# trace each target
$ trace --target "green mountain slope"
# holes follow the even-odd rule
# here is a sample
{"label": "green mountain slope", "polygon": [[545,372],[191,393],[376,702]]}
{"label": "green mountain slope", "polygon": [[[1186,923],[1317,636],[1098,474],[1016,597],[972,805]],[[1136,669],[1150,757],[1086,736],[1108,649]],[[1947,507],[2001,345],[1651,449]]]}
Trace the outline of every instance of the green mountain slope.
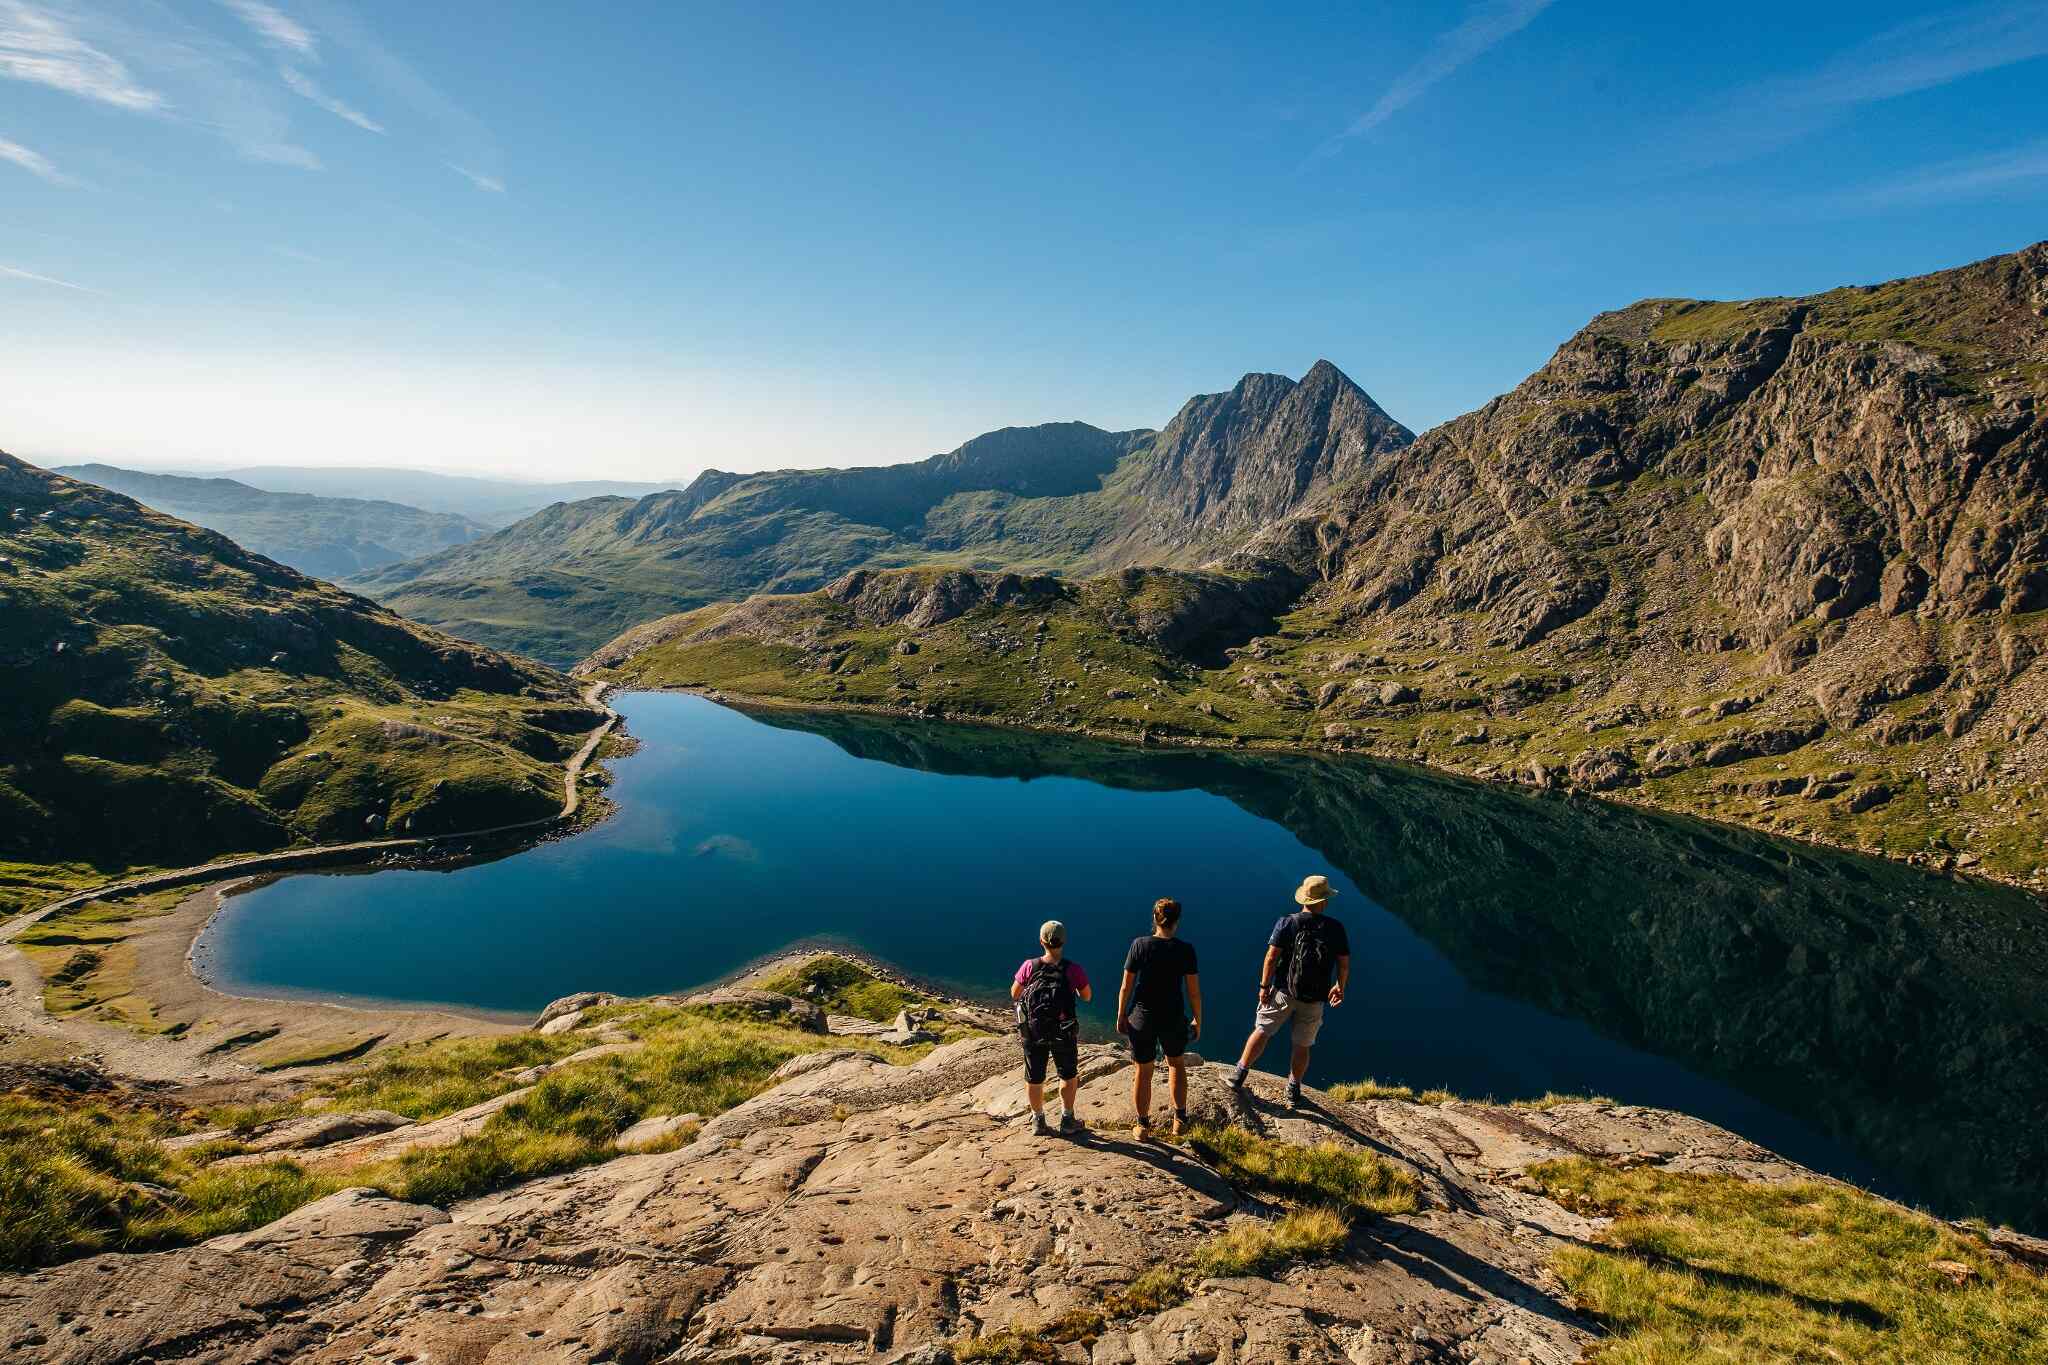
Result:
{"label": "green mountain slope", "polygon": [[490,527],[459,515],[427,511],[393,502],[268,491],[229,479],[143,473],[101,464],[59,467],[56,472],[130,496],[166,514],[224,534],[241,546],[317,577],[338,578],[428,554],[489,534]]}
{"label": "green mountain slope", "polygon": [[1311,500],[1413,438],[1334,367],[1322,361],[1298,382],[1278,375],[1249,375],[1229,393],[1193,398],[1164,430],[1112,433],[1074,422],[992,432],[927,461],[886,467],[737,474],[706,472],[687,489],[636,500],[597,499],[555,506],[490,538],[351,580],[358,587],[406,614],[481,641],[569,662],[634,622],[758,591],[786,592],[817,588],[855,567],[934,564],[1044,572],[1079,572],[1137,561],[1197,563]]}
{"label": "green mountain slope", "polygon": [[544,816],[559,808],[563,763],[597,719],[561,674],[449,638],[121,496],[0,455],[0,911],[62,886],[98,881],[136,867],[189,865],[218,855],[395,832],[442,833]]}
{"label": "green mountain slope", "polygon": [[1516,390],[1388,455],[1204,572],[1132,571],[1077,582],[860,574],[807,596],[756,599],[642,627],[592,656],[590,671],[631,680],[1167,738],[1361,748],[1485,776],[1584,789],[2048,886],[2048,469],[2048,243],[1956,271],[1807,298],[1720,305],[1659,299],[1597,318]]}

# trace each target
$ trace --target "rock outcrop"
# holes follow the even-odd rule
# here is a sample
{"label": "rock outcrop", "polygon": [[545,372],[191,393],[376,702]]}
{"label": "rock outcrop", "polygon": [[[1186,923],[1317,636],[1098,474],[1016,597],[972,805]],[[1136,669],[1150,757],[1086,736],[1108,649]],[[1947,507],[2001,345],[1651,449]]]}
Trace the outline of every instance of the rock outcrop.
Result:
{"label": "rock outcrop", "polygon": [[[741,1362],[948,1361],[961,1339],[1011,1326],[1027,1329],[1082,1308],[1239,1220],[1270,1218],[1272,1209],[1178,1147],[1127,1140],[1127,1062],[1107,1048],[1085,1048],[1082,1116],[1097,1125],[1079,1138],[1035,1139],[1017,1119],[1024,1102],[1013,1042],[980,1038],[942,1048],[910,1068],[831,1051],[797,1059],[779,1085],[715,1119],[680,1150],[623,1158],[441,1211],[347,1189],[259,1230],[172,1252],[100,1256],[0,1283],[0,1339],[19,1362],[470,1360],[482,1362]],[[1541,1111],[1377,1101],[1344,1105],[1316,1093],[1300,1112],[1280,1108],[1278,1082],[1258,1076],[1246,1097],[1228,1091],[1221,1067],[1195,1066],[1190,1101],[1199,1119],[1240,1123],[1287,1142],[1327,1142],[1376,1152],[1413,1173],[1424,1193],[1419,1211],[1362,1224],[1339,1254],[1268,1278],[1210,1279],[1175,1307],[1111,1318],[1090,1346],[1070,1345],[1061,1358],[1110,1365],[1173,1361],[1576,1361],[1593,1336],[1547,1268],[1551,1251],[1597,1225],[1523,1189],[1519,1172],[1537,1160],[1576,1153],[1773,1180],[1800,1171],[1706,1123],[1659,1112],[1579,1102]]]}

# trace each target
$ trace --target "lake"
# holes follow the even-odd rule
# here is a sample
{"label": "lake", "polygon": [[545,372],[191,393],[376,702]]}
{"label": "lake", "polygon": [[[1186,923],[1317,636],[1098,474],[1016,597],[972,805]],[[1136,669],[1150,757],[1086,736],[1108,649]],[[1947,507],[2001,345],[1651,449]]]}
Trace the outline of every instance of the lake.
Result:
{"label": "lake", "polygon": [[1808,1164],[1951,1214],[1980,1213],[2027,1228],[2048,1225],[2048,914],[2033,897],[1692,821],[1353,759],[1150,750],[985,728],[827,713],[741,712],[690,695],[641,693],[614,698],[641,749],[614,764],[616,815],[579,835],[466,867],[289,876],[231,900],[194,951],[208,979],[231,991],[530,1011],[576,989],[647,995],[708,983],[795,942],[853,945],[962,995],[998,997],[1048,917],[1067,922],[1071,953],[1098,986],[1089,1027],[1105,1034],[1124,952],[1160,894],[1180,899],[1208,1000],[1205,1057],[1231,1057],[1249,1026],[1264,939],[1304,874],[1330,875],[1354,951],[1351,996],[1326,1022],[1310,1080],[1365,1078],[1501,1099],[1576,1091],[1699,1114]]}

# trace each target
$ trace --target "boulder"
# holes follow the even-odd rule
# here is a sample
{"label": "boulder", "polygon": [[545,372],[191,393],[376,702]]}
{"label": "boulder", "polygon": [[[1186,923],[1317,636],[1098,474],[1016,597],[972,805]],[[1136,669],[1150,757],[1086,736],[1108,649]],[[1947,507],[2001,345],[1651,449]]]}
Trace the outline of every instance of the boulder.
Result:
{"label": "boulder", "polygon": [[1380,704],[1388,706],[1407,704],[1417,701],[1419,695],[1414,688],[1405,684],[1389,681],[1381,685],[1377,693]]}
{"label": "boulder", "polygon": [[535,1021],[533,1027],[538,1029],[560,1016],[616,1001],[617,997],[608,993],[594,992],[582,992],[559,998],[544,1008]]}
{"label": "boulder", "polygon": [[558,1015],[537,1026],[536,1031],[543,1036],[555,1036],[575,1029],[582,1023],[585,1013],[581,1010],[576,1010]]}
{"label": "boulder", "polygon": [[783,1022],[811,1032],[822,1033],[827,1031],[826,1014],[816,1004],[773,992],[745,987],[724,987],[691,994],[679,1002],[686,1007],[736,1011],[767,1021]]}

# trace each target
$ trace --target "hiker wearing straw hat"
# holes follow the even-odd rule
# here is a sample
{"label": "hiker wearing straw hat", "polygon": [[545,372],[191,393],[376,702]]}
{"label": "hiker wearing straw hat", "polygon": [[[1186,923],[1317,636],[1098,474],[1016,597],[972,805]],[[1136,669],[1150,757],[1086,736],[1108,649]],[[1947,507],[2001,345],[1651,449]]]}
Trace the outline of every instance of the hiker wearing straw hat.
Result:
{"label": "hiker wearing straw hat", "polygon": [[1042,924],[1039,939],[1043,953],[1022,963],[1014,976],[1010,994],[1017,1003],[1017,1017],[1024,1054],[1031,1129],[1035,1136],[1051,1132],[1044,1111],[1044,1084],[1049,1061],[1055,1066],[1061,1081],[1062,1114],[1058,1125],[1061,1133],[1077,1133],[1081,1127],[1075,1115],[1078,1086],[1078,1019],[1076,1002],[1093,999],[1087,974],[1075,963],[1064,959],[1066,927],[1055,919]]}
{"label": "hiker wearing straw hat", "polygon": [[1292,1051],[1286,1099],[1290,1107],[1298,1106],[1311,1048],[1319,1032],[1325,1007],[1343,1003],[1350,967],[1348,937],[1342,925],[1325,912],[1333,891],[1326,877],[1317,875],[1306,877],[1293,896],[1302,909],[1279,920],[1272,931],[1260,974],[1254,1030],[1247,1040],[1229,1084],[1241,1090],[1249,1070],[1284,1023],[1291,1026]]}

